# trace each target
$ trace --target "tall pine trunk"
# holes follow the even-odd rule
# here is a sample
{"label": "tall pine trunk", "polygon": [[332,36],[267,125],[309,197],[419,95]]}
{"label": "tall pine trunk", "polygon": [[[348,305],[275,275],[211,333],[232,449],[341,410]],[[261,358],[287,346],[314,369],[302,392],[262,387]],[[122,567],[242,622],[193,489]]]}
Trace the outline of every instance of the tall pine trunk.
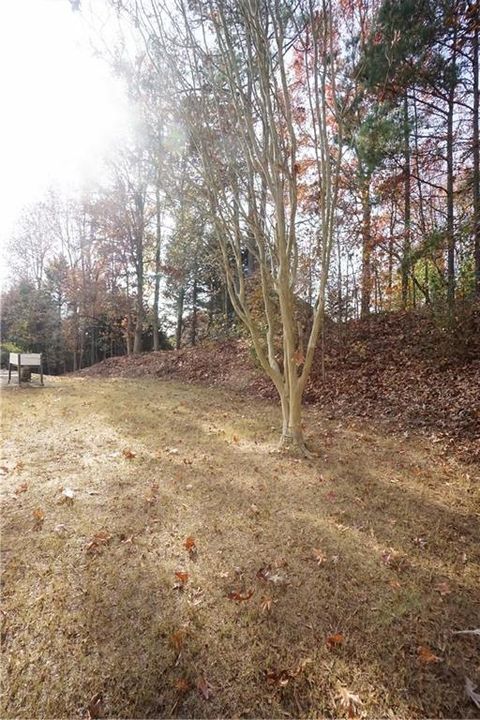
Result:
{"label": "tall pine trunk", "polygon": [[371,216],[370,183],[370,177],[362,178],[362,268],[361,291],[361,318],[367,318],[370,312],[372,284],[372,249]]}
{"label": "tall pine trunk", "polygon": [[404,233],[401,268],[401,299],[402,309],[406,309],[408,302],[408,295],[410,268],[411,230],[411,174],[410,141],[409,112],[407,94],[405,90],[403,110],[403,123],[404,157],[405,162],[404,169]]}
{"label": "tall pine trunk", "polygon": [[455,242],[454,219],[454,138],[453,129],[455,98],[456,76],[456,59],[457,17],[453,19],[454,27],[452,46],[452,56],[450,70],[450,79],[448,91],[447,134],[447,146],[446,150],[447,158],[447,300],[449,312],[452,313],[455,300]]}
{"label": "tall pine trunk", "polygon": [[473,215],[474,249],[475,285],[475,292],[477,297],[480,298],[480,156],[479,133],[479,118],[480,114],[479,97],[480,92],[479,83],[479,36],[480,14],[478,3],[473,11],[473,37],[472,41],[473,59]]}
{"label": "tall pine trunk", "polygon": [[152,329],[153,327],[153,348],[156,352],[160,349],[159,326],[159,309],[160,287],[161,250],[162,248],[161,215],[159,179],[157,175],[156,190],[156,235],[155,258],[155,274]]}
{"label": "tall pine trunk", "polygon": [[184,306],[185,288],[180,288],[177,300],[177,312],[176,335],[176,349],[179,350],[181,346],[181,342],[183,327],[183,312]]}

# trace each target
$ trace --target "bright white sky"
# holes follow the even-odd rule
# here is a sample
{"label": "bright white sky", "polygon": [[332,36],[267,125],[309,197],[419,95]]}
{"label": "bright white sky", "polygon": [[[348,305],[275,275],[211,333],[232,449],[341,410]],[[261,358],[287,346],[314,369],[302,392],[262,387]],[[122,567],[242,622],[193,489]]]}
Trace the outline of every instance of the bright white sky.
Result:
{"label": "bright white sky", "polygon": [[[76,187],[102,176],[102,157],[129,131],[128,103],[121,82],[112,76],[105,60],[94,56],[90,43],[91,35],[83,13],[73,12],[69,0],[0,0],[0,205],[0,239],[4,247],[23,205],[37,200],[52,183],[61,188]],[[94,12],[105,13],[105,0],[94,0]]]}

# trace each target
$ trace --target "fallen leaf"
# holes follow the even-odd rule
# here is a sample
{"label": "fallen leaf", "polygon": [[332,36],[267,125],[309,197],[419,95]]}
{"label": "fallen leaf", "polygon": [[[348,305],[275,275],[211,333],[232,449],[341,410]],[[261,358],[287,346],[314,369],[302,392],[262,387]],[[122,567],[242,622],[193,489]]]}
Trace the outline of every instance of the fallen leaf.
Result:
{"label": "fallen leaf", "polygon": [[105,530],[103,530],[94,534],[90,541],[86,544],[86,552],[89,554],[99,554],[104,546],[108,544],[112,536]]}
{"label": "fallen leaf", "polygon": [[26,492],[28,488],[28,484],[25,482],[23,482],[15,489],[14,494],[18,496],[20,494]]}
{"label": "fallen leaf", "polygon": [[340,708],[346,711],[349,718],[353,718],[356,716],[358,708],[363,704],[358,695],[353,693],[347,688],[338,683],[337,685],[338,693],[336,697],[339,701]]}
{"label": "fallen leaf", "polygon": [[175,576],[181,584],[183,586],[186,584],[189,578],[189,573],[181,571],[175,571]]}
{"label": "fallen leaf", "polygon": [[427,542],[424,538],[420,537],[415,537],[413,540],[414,544],[418,546],[422,549],[426,548]]}
{"label": "fallen leaf", "polygon": [[342,645],[344,640],[344,637],[342,633],[337,633],[327,637],[326,642],[326,644],[329,649],[333,649],[335,647]]}
{"label": "fallen leaf", "polygon": [[299,661],[299,662],[295,669],[291,671],[291,675],[295,677],[297,677],[300,673],[304,671],[308,665],[310,665],[313,661],[312,659],[307,657]]}
{"label": "fallen leaf", "polygon": [[57,524],[54,528],[54,532],[58,534],[59,535],[63,535],[67,533],[67,527],[63,524]]}
{"label": "fallen leaf", "polygon": [[204,676],[200,676],[197,681],[197,688],[199,692],[205,700],[209,700],[211,695],[211,690],[212,690],[211,686],[208,682]]}
{"label": "fallen leaf", "polygon": [[433,654],[433,652],[426,646],[419,646],[417,649],[419,661],[424,664],[428,664],[432,663],[441,662],[442,658]]}
{"label": "fallen leaf", "polygon": [[327,561],[327,557],[322,550],[317,548],[313,548],[312,551],[312,555],[319,566]]}
{"label": "fallen leaf", "polygon": [[261,568],[257,571],[256,575],[257,579],[267,582],[269,579],[271,575],[271,565],[267,565],[267,566]]}
{"label": "fallen leaf", "polygon": [[442,597],[452,593],[452,591],[449,585],[448,581],[442,581],[437,584],[436,589]]}
{"label": "fallen leaf", "polygon": [[401,584],[398,580],[394,579],[390,579],[388,585],[393,589],[399,589],[401,588]]}
{"label": "fallen leaf", "polygon": [[273,599],[271,596],[267,595],[261,598],[261,600],[260,605],[262,612],[268,613],[271,611]]}
{"label": "fallen leaf", "polygon": [[34,529],[39,529],[42,527],[45,517],[45,513],[42,509],[38,508],[36,508],[32,513],[34,521]]}
{"label": "fallen leaf", "polygon": [[184,678],[177,678],[174,683],[174,686],[177,691],[183,694],[184,694],[190,690],[191,685],[188,679]]}
{"label": "fallen leaf", "polygon": [[125,459],[130,460],[136,457],[136,453],[130,449],[124,449],[123,451],[122,449],[122,454]]}
{"label": "fallen leaf", "polygon": [[232,437],[232,441],[235,443],[239,443],[240,439],[238,435],[234,434]]}
{"label": "fallen leaf", "polygon": [[231,591],[227,596],[228,599],[238,602],[248,601],[252,596],[254,594],[254,590],[252,588],[251,590],[245,593],[238,592],[234,591]]}
{"label": "fallen leaf", "polygon": [[190,536],[188,537],[187,537],[184,543],[184,546],[189,553],[192,554],[196,553],[197,549],[196,542],[194,538]]}
{"label": "fallen leaf", "polygon": [[92,720],[96,720],[103,717],[103,697],[102,693],[96,693],[92,698],[89,703],[87,711],[87,717]]}
{"label": "fallen leaf", "polygon": [[480,693],[475,692],[475,688],[476,686],[469,678],[465,678],[465,691],[467,695],[478,708],[480,708]]}
{"label": "fallen leaf", "polygon": [[291,673],[287,670],[283,670],[279,671],[273,670],[266,670],[265,673],[265,678],[268,685],[272,686],[285,687],[289,682],[291,678]]}
{"label": "fallen leaf", "polygon": [[171,634],[169,639],[170,643],[174,648],[179,653],[186,637],[186,630],[181,629]]}

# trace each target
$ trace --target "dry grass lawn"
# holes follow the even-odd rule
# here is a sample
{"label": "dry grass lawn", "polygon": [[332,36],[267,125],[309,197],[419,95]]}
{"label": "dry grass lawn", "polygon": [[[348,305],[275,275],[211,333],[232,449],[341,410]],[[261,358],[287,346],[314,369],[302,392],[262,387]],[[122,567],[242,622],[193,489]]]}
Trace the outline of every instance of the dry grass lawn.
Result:
{"label": "dry grass lawn", "polygon": [[[464,692],[465,677],[480,683],[480,637],[451,633],[480,626],[479,526],[480,522],[479,477],[474,468],[442,456],[436,447],[412,436],[383,434],[366,425],[341,425],[309,410],[306,417],[311,443],[320,454],[316,461],[300,461],[275,453],[279,418],[276,407],[219,391],[156,380],[48,379],[46,388],[8,389],[3,394],[3,571],[2,632],[3,718],[153,717],[304,718],[332,717],[475,718],[480,712]],[[197,552],[185,549],[186,538],[194,538]],[[103,701],[90,703],[100,693]]]}

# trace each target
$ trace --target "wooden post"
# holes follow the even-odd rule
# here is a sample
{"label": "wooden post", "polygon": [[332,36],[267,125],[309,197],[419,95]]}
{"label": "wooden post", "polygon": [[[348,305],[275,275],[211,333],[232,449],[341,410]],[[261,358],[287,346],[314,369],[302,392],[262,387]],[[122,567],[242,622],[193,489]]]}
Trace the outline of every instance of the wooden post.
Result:
{"label": "wooden post", "polygon": [[42,355],[40,355],[40,378],[42,387],[44,385],[43,378],[43,370],[42,359]]}
{"label": "wooden post", "polygon": [[19,387],[21,384],[21,356],[19,353],[17,356],[18,380]]}
{"label": "wooden post", "polygon": [[12,363],[10,361],[10,357],[9,359],[9,368],[8,383],[6,384],[9,384],[11,380],[11,371]]}

